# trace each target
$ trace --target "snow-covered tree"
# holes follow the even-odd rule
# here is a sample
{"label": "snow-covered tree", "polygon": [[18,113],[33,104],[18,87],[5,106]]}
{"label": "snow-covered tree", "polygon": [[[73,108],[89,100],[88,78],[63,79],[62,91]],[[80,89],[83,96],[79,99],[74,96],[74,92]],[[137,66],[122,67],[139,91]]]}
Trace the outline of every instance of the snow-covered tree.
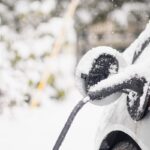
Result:
{"label": "snow-covered tree", "polygon": [[[10,106],[18,104],[24,104],[24,101],[29,102],[36,91],[35,91],[41,79],[43,72],[48,69],[51,73],[48,77],[48,83],[44,89],[42,96],[42,99],[56,98],[57,99],[62,98],[66,93],[66,92],[72,84],[73,78],[73,72],[76,60],[74,56],[77,42],[76,35],[77,33],[78,43],[77,54],[79,55],[94,46],[103,45],[113,46],[115,48],[124,49],[144,27],[149,18],[150,10],[150,1],[146,0],[142,1],[138,0],[127,0],[123,1],[119,0],[88,0],[90,1],[81,0],[75,15],[75,19],[65,22],[66,30],[64,36],[65,41],[61,50],[62,51],[56,59],[49,59],[49,56],[53,48],[55,41],[60,33],[63,25],[64,25],[64,19],[63,17],[70,2],[69,0],[0,0],[0,95],[1,105],[8,105]],[[123,44],[121,43],[122,39],[127,39]]]}
{"label": "snow-covered tree", "polygon": [[[56,0],[39,0],[35,1],[31,0],[0,0],[0,14],[1,18],[0,33],[0,89],[2,105],[8,105],[10,106],[18,104],[21,105],[25,102],[29,102],[32,97],[33,93],[36,93],[35,89],[36,89],[43,73],[47,69],[51,72],[48,78],[48,82],[42,93],[42,99],[56,98],[55,99],[63,98],[68,87],[70,83],[70,73],[73,74],[73,70],[71,73],[69,68],[73,68],[75,61],[76,60],[72,60],[72,63],[69,62],[73,55],[74,51],[74,45],[76,41],[76,37],[72,21],[68,22],[64,39],[64,45],[61,49],[63,50],[63,54],[61,54],[54,60],[49,59],[55,40],[59,34],[64,23],[62,16],[54,16],[54,11],[56,8]],[[68,70],[64,69],[68,63]],[[65,76],[69,78],[64,81]],[[64,55],[69,59],[64,58],[63,55]]]}

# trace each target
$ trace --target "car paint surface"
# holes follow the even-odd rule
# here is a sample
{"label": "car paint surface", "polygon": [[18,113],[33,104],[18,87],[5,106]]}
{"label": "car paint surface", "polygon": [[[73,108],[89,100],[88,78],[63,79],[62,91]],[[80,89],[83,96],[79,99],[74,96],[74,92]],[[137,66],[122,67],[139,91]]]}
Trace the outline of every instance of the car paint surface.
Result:
{"label": "car paint surface", "polygon": [[[110,133],[114,131],[121,131],[127,134],[139,145],[142,150],[150,150],[150,111],[149,109],[146,115],[142,120],[138,121],[136,121],[132,120],[127,110],[127,107],[126,102],[127,96],[126,94],[122,94],[117,100],[117,101],[113,103],[108,106],[105,106],[106,108],[105,112],[103,112],[104,114],[104,119],[103,117],[104,124],[102,127],[101,122],[99,124],[96,137],[95,149],[99,149],[102,142],[106,136]],[[142,62],[150,58],[150,45],[148,45],[143,52],[136,62],[136,64],[144,63]],[[130,54],[131,49],[130,48],[126,51],[123,53],[124,57],[128,57],[127,59],[125,58],[128,62],[129,65],[131,65],[133,53],[133,51],[131,56]],[[150,70],[146,70],[149,71],[150,73]],[[138,68],[141,69],[143,68]]]}

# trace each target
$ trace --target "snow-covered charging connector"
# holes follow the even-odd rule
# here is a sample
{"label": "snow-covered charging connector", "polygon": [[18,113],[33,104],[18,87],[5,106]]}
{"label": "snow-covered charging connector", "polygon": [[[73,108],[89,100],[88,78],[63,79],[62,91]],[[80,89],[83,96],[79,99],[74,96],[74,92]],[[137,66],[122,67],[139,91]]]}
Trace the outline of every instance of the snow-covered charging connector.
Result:
{"label": "snow-covered charging connector", "polygon": [[145,63],[141,65],[142,70],[135,64],[127,66],[127,64],[121,53],[120,53],[114,49],[107,47],[100,47],[94,48],[86,53],[82,58],[79,63],[77,67],[76,74],[76,78],[78,86],[84,97],[74,108],[70,114],[52,150],[58,150],[60,147],[73,121],[76,115],[79,111],[86,103],[91,102],[97,105],[104,105],[109,104],[114,101],[123,93],[127,93],[127,108],[130,115],[132,119],[137,121],[143,118],[148,107],[150,99],[150,81],[149,83],[150,72],[147,73],[143,70],[148,70],[150,66],[150,61]]}
{"label": "snow-covered charging connector", "polygon": [[[127,66],[127,64],[121,53],[109,47],[96,47],[98,48],[94,48],[86,53],[82,58],[79,63],[77,67],[76,74],[77,83],[80,90],[84,96],[89,96],[91,100],[91,102],[97,105],[104,105],[109,104],[114,101],[118,99],[122,92],[127,94],[127,108],[130,115],[132,119],[137,121],[142,119],[143,118],[148,107],[148,105],[150,97],[150,85],[147,79],[147,78],[142,71],[136,64]],[[147,65],[143,64],[143,68]]]}
{"label": "snow-covered charging connector", "polygon": [[[127,95],[127,108],[130,115],[132,119],[138,121],[142,119],[145,115],[147,111],[148,106],[150,99],[150,83],[146,81],[146,79],[136,74],[134,75],[126,75],[126,71],[121,73],[120,73],[101,82],[90,88],[88,93],[87,94],[90,98],[91,100],[95,101],[95,99],[99,99],[99,101],[104,101],[106,96],[107,98],[108,96],[118,92],[126,93]],[[111,101],[112,100],[113,102],[113,99],[109,100]],[[112,82],[111,84],[109,83]]]}
{"label": "snow-covered charging connector", "polygon": [[[90,88],[95,85],[99,82],[107,78],[116,74],[122,70],[127,66],[126,63],[126,62],[122,55],[116,50],[110,47],[102,46],[98,47],[97,47],[90,50],[83,56],[78,64],[76,71],[76,80],[77,85],[83,96],[86,96]],[[104,105],[108,104],[119,97],[121,93],[118,92],[118,93],[113,94],[100,101],[97,99],[91,102],[97,105]]]}

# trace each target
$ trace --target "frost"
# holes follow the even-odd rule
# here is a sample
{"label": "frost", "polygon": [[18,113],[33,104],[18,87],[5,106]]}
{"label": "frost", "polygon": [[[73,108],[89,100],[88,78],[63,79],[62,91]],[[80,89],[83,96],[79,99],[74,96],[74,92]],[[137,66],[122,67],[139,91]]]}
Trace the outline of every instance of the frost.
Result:
{"label": "frost", "polygon": [[29,2],[24,0],[20,0],[22,1],[18,1],[17,5],[16,3],[16,8],[15,8],[17,13],[20,14],[25,14],[29,13]]}
{"label": "frost", "polygon": [[146,83],[144,86],[143,90],[143,94],[140,98],[140,105],[138,111],[142,111],[143,109],[144,103],[146,99],[147,93],[148,95],[149,90],[150,86],[149,88],[149,83]]}
{"label": "frost", "polygon": [[138,97],[136,92],[132,91],[133,92],[130,91],[128,96],[130,100],[129,105],[131,107],[132,107],[134,103],[137,98]]}
{"label": "frost", "polygon": [[145,18],[144,13],[145,12],[149,12],[149,5],[139,2],[128,2],[123,5],[122,6],[122,7],[118,9],[118,8],[113,11],[109,14],[109,18],[114,21],[118,23],[120,26],[127,27],[129,22],[131,22],[137,19],[135,17],[133,14],[134,13],[141,12],[139,16],[144,16],[141,18]]}
{"label": "frost", "polygon": [[109,69],[110,74],[116,74],[117,72],[117,66],[112,64]]}
{"label": "frost", "polygon": [[92,17],[89,12],[89,11],[82,9],[78,11],[77,14],[81,21],[83,21],[83,22],[88,24],[89,23],[92,21]]}
{"label": "frost", "polygon": [[[124,59],[118,51],[112,48],[104,46],[99,46],[101,47],[97,47],[90,50],[83,56],[78,65],[76,71],[76,78],[78,86],[80,91],[85,95],[85,90],[84,86],[85,88],[84,82],[81,78],[81,74],[84,73],[82,74],[86,74],[88,75],[94,61],[96,59],[102,54],[109,54],[115,57],[118,61],[119,65],[119,70],[117,71],[120,71],[125,68],[126,64],[126,61],[125,63]],[[111,65],[110,72],[114,74],[116,71],[116,66]]]}
{"label": "frost", "polygon": [[[69,72],[74,68],[76,60],[73,57],[74,53],[74,49],[76,42],[76,33],[74,27],[74,23],[71,19],[64,23],[64,19],[62,17],[57,17],[51,16],[51,12],[55,9],[56,5],[56,0],[31,1],[21,0],[13,3],[10,1],[11,4],[14,9],[15,10],[11,11],[2,3],[0,3],[0,13],[2,13],[5,24],[3,23],[0,27],[0,83],[0,93],[4,93],[1,95],[1,99],[7,107],[12,101],[17,103],[15,105],[25,105],[25,97],[29,96],[32,97],[33,93],[42,77],[43,72],[46,70],[50,72],[54,77],[53,81],[49,81],[41,95],[43,96],[42,100],[43,98],[48,99],[55,96],[59,90],[64,89],[66,92],[68,86],[72,86],[73,82],[73,71]],[[55,42],[61,31],[65,23],[66,26],[64,38],[64,48],[62,46],[63,56],[59,56],[55,59],[50,59],[51,51]],[[66,56],[67,60],[59,60]]]}
{"label": "frost", "polygon": [[101,90],[101,89],[111,87],[122,83],[132,78],[137,76],[138,77],[143,77],[148,80],[150,79],[150,75],[149,71],[147,71],[150,66],[150,60],[142,62],[140,64],[136,64],[128,66],[128,67],[123,70],[122,69],[119,73],[109,77],[110,78],[108,78],[104,80],[103,80],[90,88],[90,91],[94,91]]}
{"label": "frost", "polygon": [[101,46],[99,47],[94,48],[90,50],[89,50],[87,54],[83,56],[82,60],[79,62],[77,69],[77,75],[80,75],[78,74],[83,73],[88,74],[92,66],[94,59],[98,58],[101,54],[110,54],[115,57],[119,58],[120,61],[124,61],[122,60],[120,60],[120,53],[116,50],[112,48],[105,46]]}
{"label": "frost", "polygon": [[50,0],[44,0],[40,8],[42,13],[48,15],[53,9],[54,11],[55,5],[56,7],[56,1],[54,0],[48,1]]}

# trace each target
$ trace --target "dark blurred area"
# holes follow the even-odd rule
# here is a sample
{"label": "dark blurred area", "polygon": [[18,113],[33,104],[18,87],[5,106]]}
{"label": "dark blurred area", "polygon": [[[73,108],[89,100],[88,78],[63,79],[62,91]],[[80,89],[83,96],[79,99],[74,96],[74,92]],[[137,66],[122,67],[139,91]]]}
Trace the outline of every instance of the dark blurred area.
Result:
{"label": "dark blurred area", "polygon": [[[133,41],[145,26],[149,19],[150,13],[150,1],[148,0],[118,0],[81,0],[76,13],[74,23],[75,21],[75,28],[77,32],[78,38],[78,55],[82,55],[85,51],[95,46],[103,45],[107,45],[122,51]],[[22,28],[22,20],[19,18],[25,16],[19,16],[14,13],[16,0],[10,1],[12,0],[1,0],[0,2],[2,6],[1,7],[0,15],[2,24],[11,24],[11,27],[15,28],[19,32]],[[70,1],[71,0],[56,0],[56,8],[50,13],[48,13],[43,16],[42,14],[37,16],[33,13],[29,16],[28,20],[30,21],[30,26],[36,28],[39,23],[46,21],[52,17],[52,16],[56,16],[63,17],[65,11]],[[9,12],[8,16],[3,13],[4,5]],[[29,2],[34,2],[34,0],[26,0]],[[32,17],[35,17],[34,21],[32,21]],[[42,2],[42,0],[38,0],[36,1]]]}
{"label": "dark blurred area", "polygon": [[136,0],[123,0],[125,1],[119,0],[90,0],[88,1],[82,0],[77,11],[75,21],[76,28],[78,35],[78,56],[82,55],[86,51],[93,47],[97,46],[104,45],[110,46],[119,50],[119,51],[123,51],[126,48],[136,39],[139,34],[145,27],[150,17],[150,1],[148,0],[142,0],[144,1]]}

